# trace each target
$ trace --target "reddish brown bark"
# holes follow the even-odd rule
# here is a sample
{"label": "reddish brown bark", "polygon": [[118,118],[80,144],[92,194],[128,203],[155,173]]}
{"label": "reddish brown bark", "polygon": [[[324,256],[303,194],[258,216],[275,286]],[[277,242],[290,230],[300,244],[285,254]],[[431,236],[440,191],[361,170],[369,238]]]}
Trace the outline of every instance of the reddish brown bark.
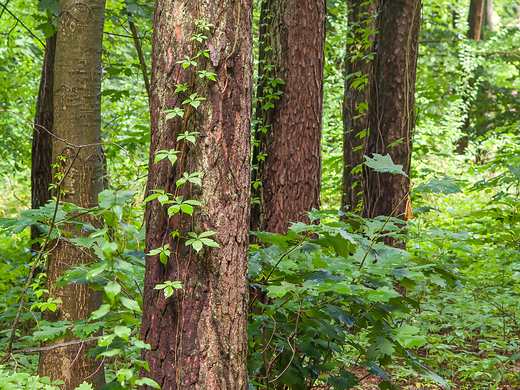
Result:
{"label": "reddish brown bark", "polygon": [[[305,213],[319,207],[319,199],[321,175],[321,137],[325,27],[325,17],[326,5],[324,0],[271,0],[262,2],[260,29],[260,61],[259,74],[261,78],[257,93],[259,100],[256,112],[255,143],[253,158],[253,200],[251,230],[285,233],[289,222],[301,221],[310,222]],[[284,93],[277,99],[273,99],[274,108],[262,109],[269,96],[279,89]],[[278,78],[285,82],[275,87],[269,83]]]}
{"label": "reddish brown bark", "polygon": [[[52,178],[52,141],[51,136],[46,130],[53,132],[53,95],[54,73],[54,61],[56,46],[56,35],[47,38],[41,78],[37,102],[35,121],[35,130],[33,130],[32,149],[31,182],[31,208],[36,209],[46,204],[51,199],[51,192],[49,188]],[[37,226],[31,226],[31,240],[39,237],[41,233]],[[35,251],[39,250],[39,245],[36,244],[31,247]]]}
{"label": "reddish brown bark", "polygon": [[[74,145],[96,145],[79,149],[52,138],[53,162],[59,164],[58,170],[63,174],[67,173],[60,189],[65,191],[61,200],[86,208],[97,206],[98,195],[102,188],[101,148],[98,144],[101,140],[101,60],[105,4],[104,0],[86,0],[79,2],[72,0],[61,0],[59,5],[53,95],[54,120],[52,133]],[[58,278],[73,265],[94,262],[88,252],[79,249],[65,240],[60,239],[48,257],[47,286],[51,297],[62,301],[55,312],[45,311],[41,316],[48,321],[72,321],[89,318],[91,312],[99,308],[101,301],[101,294],[90,289],[88,285],[67,284],[61,287],[54,287]],[[39,376],[49,376],[53,381],[59,379],[64,381],[63,390],[73,390],[84,381],[93,382],[96,387],[105,383],[103,366],[99,360],[86,356],[91,345],[78,345],[44,351],[40,353],[38,372]],[[77,234],[74,223],[61,225],[61,229]],[[62,343],[69,340],[63,339],[55,343]],[[66,157],[66,161],[60,160],[62,156]]]}
{"label": "reddish brown bark", "polygon": [[[375,154],[390,155],[394,163],[402,165],[405,173],[410,174],[410,168],[412,144],[412,135],[415,122],[414,99],[421,3],[421,0],[387,0],[378,3],[378,15],[376,23],[378,33],[374,41],[373,49],[375,56],[369,82],[368,115],[368,134],[363,141],[363,153],[371,158]],[[363,171],[363,205],[361,216],[372,218],[380,215],[402,217],[405,211],[406,202],[401,200],[406,198],[409,191],[409,179],[402,175],[394,175],[387,173],[379,173],[365,167]],[[349,146],[345,145],[345,153],[350,153]]]}
{"label": "reddish brown bark", "polygon": [[[250,142],[252,75],[252,4],[246,0],[212,0],[201,2],[186,2],[182,0],[157,0],[155,6],[150,107],[151,113],[151,136],[150,169],[146,193],[161,190],[200,202],[192,216],[185,214],[168,217],[167,208],[155,200],[148,202],[145,215],[147,251],[168,245],[171,251],[166,266],[159,261],[159,256],[147,256],[144,295],[144,305],[141,338],[152,347],[150,351],[143,351],[143,359],[149,362],[150,372],[142,370],[141,374],[154,379],[164,390],[217,389],[244,389],[248,387],[246,362],[247,356],[247,298],[248,231],[250,214]],[[189,231],[199,234],[205,231],[214,231],[219,248],[204,247],[198,254],[191,246],[185,246]],[[194,20],[202,20],[213,25],[202,42],[190,40],[195,32]],[[181,281],[184,287],[166,300],[163,291],[153,289],[166,281]],[[172,150],[183,151],[174,166],[166,159],[153,165],[158,150]],[[201,185],[186,183],[177,188],[175,183],[183,173],[202,172]],[[198,50],[208,50],[209,58],[198,56],[197,67],[183,68],[178,61],[195,56]],[[189,109],[181,103],[194,93],[206,99],[196,108]],[[185,117],[166,120],[163,110],[184,107]],[[194,144],[176,138],[185,131],[198,133]],[[215,81],[201,78],[194,72],[203,70],[215,73]],[[189,90],[176,92],[176,84],[190,84]],[[171,237],[174,231],[180,232],[178,237]]]}

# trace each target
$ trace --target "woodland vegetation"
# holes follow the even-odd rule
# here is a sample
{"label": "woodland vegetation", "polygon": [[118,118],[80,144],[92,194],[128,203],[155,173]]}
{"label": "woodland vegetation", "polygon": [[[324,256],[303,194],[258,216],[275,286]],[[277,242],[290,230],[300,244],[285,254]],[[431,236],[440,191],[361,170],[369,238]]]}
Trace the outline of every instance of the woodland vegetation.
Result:
{"label": "woodland vegetation", "polygon": [[520,383],[520,2],[505,0],[155,0],[0,0],[0,390],[6,389],[259,389],[516,389]]}

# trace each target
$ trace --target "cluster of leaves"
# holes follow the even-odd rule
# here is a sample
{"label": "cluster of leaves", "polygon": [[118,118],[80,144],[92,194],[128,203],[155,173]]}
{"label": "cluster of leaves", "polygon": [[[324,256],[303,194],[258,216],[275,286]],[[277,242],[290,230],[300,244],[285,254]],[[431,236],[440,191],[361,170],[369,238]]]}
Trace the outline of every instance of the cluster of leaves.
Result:
{"label": "cluster of leaves", "polygon": [[352,214],[342,216],[342,221],[338,221],[338,214],[324,211],[309,213],[316,224],[306,225],[302,223],[293,224],[286,236],[266,233],[256,233],[263,243],[271,245],[266,248],[260,247],[251,251],[250,274],[255,290],[249,335],[250,357],[249,364],[250,374],[258,388],[268,387],[268,382],[274,388],[282,388],[284,383],[294,389],[307,389],[330,384],[336,389],[349,389],[357,384],[359,379],[350,371],[358,366],[385,379],[381,388],[393,388],[394,384],[383,368],[397,360],[414,369],[424,372],[440,383],[446,385],[442,378],[427,370],[422,360],[409,349],[426,344],[426,337],[419,335],[420,328],[405,321],[418,306],[417,299],[410,298],[404,291],[414,289],[418,280],[444,279],[435,265],[416,263],[406,251],[388,246],[380,241],[383,237],[397,237],[402,232],[397,220],[385,218],[362,219]]}

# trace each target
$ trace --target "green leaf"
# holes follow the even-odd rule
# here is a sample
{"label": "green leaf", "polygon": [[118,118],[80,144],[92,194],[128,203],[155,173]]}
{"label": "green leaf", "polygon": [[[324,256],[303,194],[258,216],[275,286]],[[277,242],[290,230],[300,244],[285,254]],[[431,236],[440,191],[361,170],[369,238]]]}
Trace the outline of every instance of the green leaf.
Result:
{"label": "green leaf", "polygon": [[103,304],[99,309],[93,312],[92,311],[91,317],[94,319],[98,319],[104,316],[109,313],[110,309],[110,305],[106,304]]}
{"label": "green leaf", "polygon": [[372,158],[365,156],[366,161],[363,163],[367,166],[375,170],[375,171],[385,173],[400,174],[409,177],[403,170],[403,166],[394,164],[389,154],[383,156],[379,154],[374,154]]}
{"label": "green leaf", "polygon": [[198,238],[208,237],[216,234],[216,232],[212,231],[206,231],[199,234]]}
{"label": "green leaf", "polygon": [[194,240],[192,244],[191,244],[194,249],[198,252],[202,249],[203,245],[201,241],[197,240]]}
{"label": "green leaf", "polygon": [[162,252],[161,252],[159,257],[161,264],[162,262],[165,266],[166,265],[168,261],[168,257],[164,251]]}
{"label": "green leaf", "polygon": [[131,299],[122,296],[121,298],[120,296],[120,302],[127,308],[133,311],[135,311],[139,313],[141,312],[141,309],[138,303],[138,302],[133,299]]}
{"label": "green leaf", "polygon": [[88,383],[85,380],[81,385],[75,388],[75,390],[91,390],[93,389],[92,384]]}
{"label": "green leaf", "polygon": [[368,295],[367,298],[372,301],[375,302],[387,302],[392,298],[398,297],[401,295],[394,290],[386,286],[373,291],[368,291]]}
{"label": "green leaf", "polygon": [[121,287],[119,283],[112,281],[110,281],[104,288],[104,290],[108,298],[113,302],[115,298],[115,296],[119,294],[121,291]]}
{"label": "green leaf", "polygon": [[187,204],[182,204],[180,207],[182,212],[183,212],[187,214],[192,215],[194,210],[192,206]]}
{"label": "green leaf", "polygon": [[211,239],[205,238],[200,238],[199,240],[205,245],[212,247],[220,247],[218,243]]}
{"label": "green leaf", "polygon": [[136,380],[135,384],[138,386],[146,385],[158,389],[162,388],[155,382],[155,381],[149,378],[143,378]]}
{"label": "green leaf", "polygon": [[114,329],[114,333],[118,336],[127,341],[129,341],[129,337],[131,333],[131,329],[125,326],[116,326]]}

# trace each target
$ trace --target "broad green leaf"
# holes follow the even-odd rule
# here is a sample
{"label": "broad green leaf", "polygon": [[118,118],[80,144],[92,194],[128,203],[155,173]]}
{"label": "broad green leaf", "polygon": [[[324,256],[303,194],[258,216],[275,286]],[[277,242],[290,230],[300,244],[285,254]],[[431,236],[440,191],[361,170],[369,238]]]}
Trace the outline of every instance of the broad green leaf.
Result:
{"label": "broad green leaf", "polygon": [[375,154],[374,153],[373,158],[367,157],[369,156],[364,156],[366,160],[364,163],[367,166],[375,170],[375,171],[385,173],[400,174],[408,177],[406,173],[402,170],[404,166],[394,164],[389,154],[385,155]]}

